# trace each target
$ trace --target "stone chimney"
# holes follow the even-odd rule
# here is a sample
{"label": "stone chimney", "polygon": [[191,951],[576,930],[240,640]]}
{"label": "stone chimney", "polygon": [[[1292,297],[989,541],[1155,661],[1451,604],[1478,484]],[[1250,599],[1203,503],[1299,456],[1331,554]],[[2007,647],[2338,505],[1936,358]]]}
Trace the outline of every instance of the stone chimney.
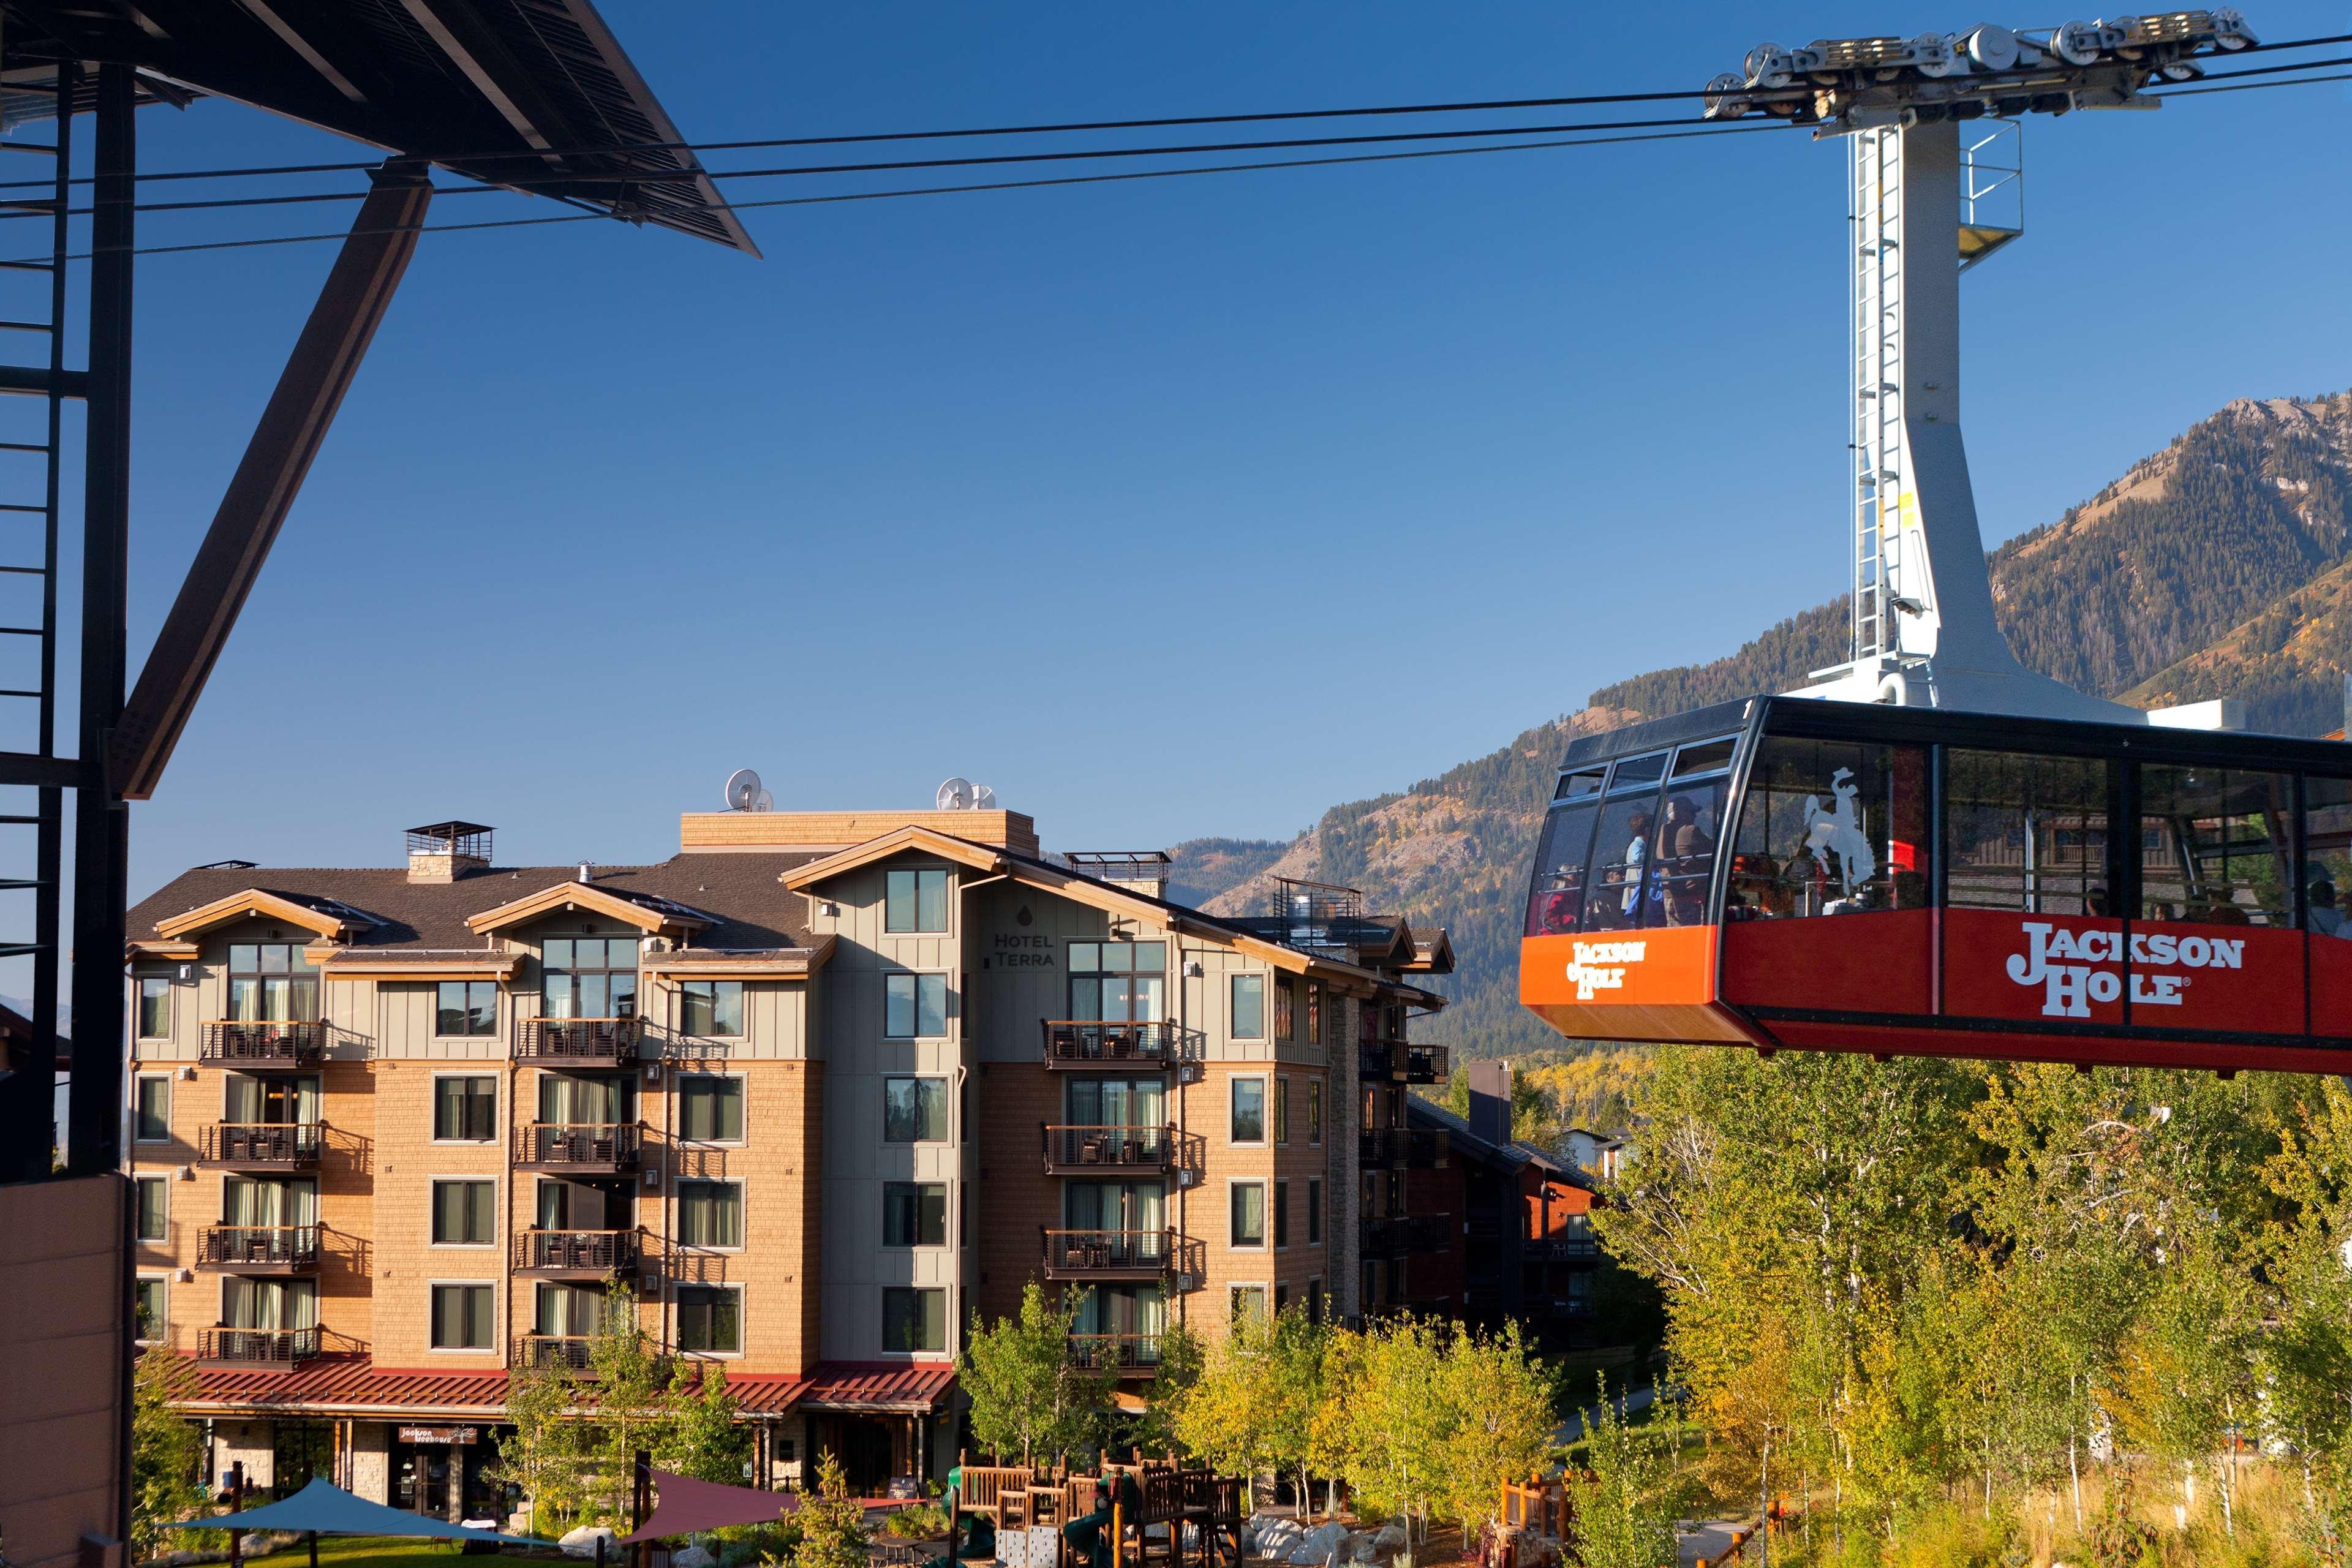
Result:
{"label": "stone chimney", "polygon": [[487,826],[457,820],[410,828],[406,833],[407,880],[412,883],[448,883],[489,868],[493,829]]}
{"label": "stone chimney", "polygon": [[1513,1069],[1507,1060],[1473,1060],[1466,1064],[1468,1096],[1468,1127],[1472,1135],[1501,1147],[1512,1143]]}

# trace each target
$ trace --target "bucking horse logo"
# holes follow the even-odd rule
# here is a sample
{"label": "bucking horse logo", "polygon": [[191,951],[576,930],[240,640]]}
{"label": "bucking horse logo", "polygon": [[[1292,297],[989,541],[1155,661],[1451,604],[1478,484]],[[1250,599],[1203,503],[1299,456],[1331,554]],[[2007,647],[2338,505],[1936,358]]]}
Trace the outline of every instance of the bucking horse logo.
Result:
{"label": "bucking horse logo", "polygon": [[[1836,877],[1849,899],[1872,879],[1877,870],[1874,855],[1860,820],[1857,788],[1852,769],[1841,767],[1832,775],[1833,807],[1824,807],[1818,795],[1808,795],[1805,805],[1806,846],[1825,878]],[[1840,865],[1832,867],[1832,854]]]}

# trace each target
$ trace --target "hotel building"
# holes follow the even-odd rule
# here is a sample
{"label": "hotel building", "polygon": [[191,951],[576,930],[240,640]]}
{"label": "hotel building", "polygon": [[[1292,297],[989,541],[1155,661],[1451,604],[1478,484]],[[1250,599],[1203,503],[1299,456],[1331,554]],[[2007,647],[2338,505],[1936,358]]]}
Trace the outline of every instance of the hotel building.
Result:
{"label": "hotel building", "polygon": [[814,1449],[837,1452],[859,1487],[944,1470],[958,1443],[954,1363],[967,1323],[1013,1312],[1027,1281],[1084,1294],[1071,1353],[1130,1378],[1149,1376],[1168,1322],[1215,1335],[1238,1312],[1293,1306],[1344,1317],[1405,1299],[1407,1172],[1444,1158],[1443,1141],[1406,1131],[1408,1086],[1444,1077],[1444,1050],[1408,1043],[1407,1019],[1442,1005],[1423,983],[1453,963],[1444,934],[1365,914],[1350,889],[1278,881],[1261,917],[1213,916],[1168,901],[1165,855],[1042,855],[1031,820],[1010,811],[688,814],[677,855],[655,866],[498,867],[488,827],[451,821],[409,831],[404,867],[281,870],[231,860],[188,870],[131,911],[128,984],[136,1039],[129,1098],[140,1305],[149,1336],[196,1363],[186,1413],[207,1427],[210,1462],[267,1485],[321,1473],[373,1500],[455,1517],[489,1515],[508,1368],[583,1365],[616,1279],[633,1289],[640,1329],[668,1353],[722,1362],[754,1432],[755,1474],[788,1486]]}

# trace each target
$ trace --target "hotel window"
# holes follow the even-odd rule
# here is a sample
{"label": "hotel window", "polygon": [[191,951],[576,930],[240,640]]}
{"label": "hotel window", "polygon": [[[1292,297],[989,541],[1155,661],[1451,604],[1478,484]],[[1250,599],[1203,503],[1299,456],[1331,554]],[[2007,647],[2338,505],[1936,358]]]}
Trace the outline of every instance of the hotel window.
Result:
{"label": "hotel window", "polygon": [[1277,1281],[1274,1289],[1274,1310],[1277,1317],[1286,1310],[1288,1296],[1288,1288],[1286,1283]]}
{"label": "hotel window", "polygon": [[942,973],[893,973],[885,975],[886,992],[885,1037],[890,1038],[940,1038],[947,1034],[947,977]]}
{"label": "hotel window", "polygon": [[1232,1321],[1238,1323],[1248,1318],[1262,1320],[1265,1317],[1267,1298],[1265,1287],[1259,1285],[1236,1285],[1230,1289],[1230,1310]]}
{"label": "hotel window", "polygon": [[634,938],[548,938],[542,942],[542,1016],[552,1018],[620,1018],[635,1016],[639,942]]}
{"label": "hotel window", "polygon": [[449,1284],[431,1287],[430,1346],[436,1350],[489,1350],[493,1343],[494,1289],[488,1284]]}
{"label": "hotel window", "polygon": [[1258,1144],[1265,1142],[1265,1079],[1261,1077],[1237,1077],[1229,1080],[1231,1100],[1229,1141],[1235,1144]]}
{"label": "hotel window", "polygon": [[681,1033],[692,1037],[738,1037],[743,1034],[743,988],[741,981],[721,980],[685,981],[680,989]]}
{"label": "hotel window", "polygon": [[1164,1019],[1164,993],[1167,947],[1164,942],[1081,942],[1069,944],[1071,1018],[1081,1021],[1155,1022]]}
{"label": "hotel window", "polygon": [[1276,1180],[1274,1184],[1274,1245],[1277,1249],[1288,1247],[1289,1243],[1289,1183],[1286,1180]]}
{"label": "hotel window", "polygon": [[495,1183],[488,1180],[442,1180],[432,1183],[432,1243],[442,1246],[488,1246],[496,1243]]}
{"label": "hotel window", "polygon": [[168,1329],[166,1308],[166,1280],[162,1276],[141,1276],[134,1283],[134,1315],[137,1337],[142,1343],[164,1339]]}
{"label": "hotel window", "polygon": [[161,1176],[142,1176],[136,1179],[136,1237],[140,1241],[161,1242],[166,1238],[167,1179]]}
{"label": "hotel window", "polygon": [[637,1120],[635,1077],[595,1075],[570,1076],[542,1071],[538,1077],[538,1121],[541,1123],[570,1126],[609,1126],[632,1123]]}
{"label": "hotel window", "polygon": [[894,1352],[943,1352],[946,1348],[946,1290],[940,1289],[884,1288],[883,1292],[883,1349]]}
{"label": "hotel window", "polygon": [[139,982],[138,1035],[142,1039],[166,1038],[171,1034],[171,981],[165,977],[143,977]]}
{"label": "hotel window", "polygon": [[499,985],[495,981],[455,981],[437,984],[436,1035],[441,1037],[488,1037],[497,1034]]}
{"label": "hotel window", "polygon": [[1237,974],[1231,978],[1230,1033],[1235,1039],[1262,1039],[1265,1037],[1265,977],[1258,974]]}
{"label": "hotel window", "polygon": [[886,873],[886,931],[891,933],[944,933],[948,929],[947,904],[948,873],[944,868],[895,869]]}
{"label": "hotel window", "polygon": [[1325,1220],[1324,1206],[1324,1181],[1320,1178],[1309,1178],[1307,1184],[1306,1209],[1307,1244],[1311,1247],[1322,1245]]}
{"label": "hotel window", "polygon": [[891,1247],[938,1247],[946,1245],[947,1187],[945,1184],[885,1182],[883,1244]]}
{"label": "hotel window", "polygon": [[946,1079],[936,1078],[889,1077],[884,1079],[886,1142],[944,1142],[948,1137]]}
{"label": "hotel window", "polygon": [[1323,1041],[1322,1021],[1323,988],[1320,984],[1310,982],[1307,987],[1307,1044],[1320,1045]]}
{"label": "hotel window", "polygon": [[740,1247],[744,1242],[742,1184],[733,1182],[682,1181],[677,1184],[677,1242],[689,1247]]}
{"label": "hotel window", "polygon": [[1294,983],[1287,975],[1276,978],[1273,1029],[1274,1038],[1286,1040],[1293,1037],[1296,989]]}
{"label": "hotel window", "polygon": [[236,1021],[313,1021],[318,1017],[319,979],[300,943],[239,943],[229,946],[229,1016]]}
{"label": "hotel window", "polygon": [[1304,1309],[1307,1321],[1311,1322],[1321,1322],[1324,1317],[1324,1303],[1322,1281],[1319,1277],[1310,1278],[1307,1283]]}
{"label": "hotel window", "polygon": [[140,1142],[167,1142],[170,1137],[170,1079],[160,1076],[142,1076],[137,1079],[134,1111],[134,1139]]}
{"label": "hotel window", "polygon": [[739,1354],[742,1349],[740,1289],[734,1286],[679,1286],[677,1290],[677,1349],[687,1353]]}
{"label": "hotel window", "polygon": [[744,1139],[744,1081],[737,1076],[683,1075],[678,1079],[679,1108],[678,1136],[686,1141],[735,1142]]}
{"label": "hotel window", "polygon": [[1234,1182],[1230,1188],[1230,1223],[1229,1246],[1234,1248],[1258,1248],[1265,1246],[1265,1186],[1261,1181]]}
{"label": "hotel window", "polygon": [[1323,1141],[1323,1081],[1319,1079],[1309,1079],[1307,1089],[1307,1142],[1311,1145],[1320,1145]]}
{"label": "hotel window", "polygon": [[1287,1077],[1276,1074],[1273,1081],[1274,1101],[1274,1142],[1278,1145],[1286,1145],[1289,1142]]}
{"label": "hotel window", "polygon": [[434,1079],[434,1140],[440,1142],[488,1142],[496,1137],[497,1079],[491,1076],[444,1076]]}

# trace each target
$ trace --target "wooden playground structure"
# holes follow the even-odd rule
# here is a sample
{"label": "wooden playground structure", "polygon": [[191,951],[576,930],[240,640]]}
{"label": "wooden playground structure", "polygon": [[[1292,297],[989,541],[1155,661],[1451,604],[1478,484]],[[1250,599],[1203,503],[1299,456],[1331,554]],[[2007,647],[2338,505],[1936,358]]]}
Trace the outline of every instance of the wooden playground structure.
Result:
{"label": "wooden playground structure", "polygon": [[[1129,1463],[1105,1462],[1097,1474],[1074,1474],[1059,1467],[959,1465],[950,1510],[956,1541],[961,1541],[968,1521],[987,1526],[994,1533],[997,1561],[1013,1568],[1143,1568],[1155,1564],[1169,1568],[1234,1568],[1241,1560],[1241,1538],[1248,1512],[1248,1480],[1172,1460],[1137,1457]],[[1093,1526],[1094,1549],[1072,1539],[1072,1525]]]}

